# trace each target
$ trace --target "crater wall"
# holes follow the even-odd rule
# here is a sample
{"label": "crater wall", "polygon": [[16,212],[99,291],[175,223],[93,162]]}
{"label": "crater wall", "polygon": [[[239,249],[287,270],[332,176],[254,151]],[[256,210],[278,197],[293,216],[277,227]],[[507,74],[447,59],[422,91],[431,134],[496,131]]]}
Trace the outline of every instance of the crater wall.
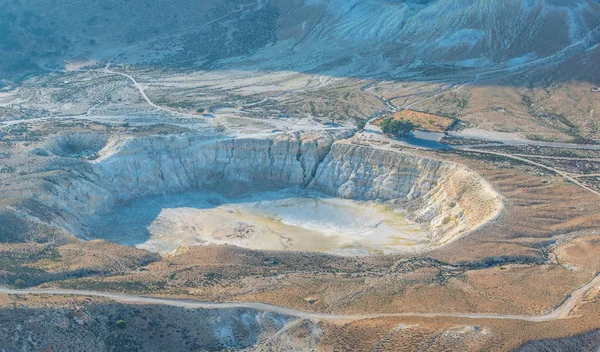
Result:
{"label": "crater wall", "polygon": [[36,203],[51,211],[42,220],[78,236],[85,236],[85,223],[90,217],[102,215],[127,202],[139,197],[198,189],[215,191],[227,195],[293,188],[318,191],[331,196],[360,200],[378,200],[403,209],[409,219],[428,224],[432,237],[430,247],[440,246],[466,233],[494,217],[503,206],[500,197],[484,179],[463,166],[438,160],[396,151],[353,145],[344,140],[345,134],[323,133],[294,133],[262,138],[215,139],[190,135],[153,136],[133,138],[113,138],[99,153],[99,158],[45,176],[43,190],[34,195]]}

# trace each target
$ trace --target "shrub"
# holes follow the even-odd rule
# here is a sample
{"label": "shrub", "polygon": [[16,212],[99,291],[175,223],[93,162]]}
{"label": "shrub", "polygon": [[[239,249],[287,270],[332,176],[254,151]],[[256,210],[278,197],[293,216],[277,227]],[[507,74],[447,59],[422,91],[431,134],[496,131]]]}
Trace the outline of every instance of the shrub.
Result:
{"label": "shrub", "polygon": [[21,279],[16,279],[14,283],[14,284],[17,288],[21,288],[25,287],[25,281]]}
{"label": "shrub", "polygon": [[116,326],[120,329],[125,329],[126,327],[126,322],[123,320],[117,320],[115,323]]}
{"label": "shrub", "polygon": [[358,119],[355,120],[356,127],[360,130],[364,130],[364,129],[366,125],[366,121],[367,120],[358,118]]}

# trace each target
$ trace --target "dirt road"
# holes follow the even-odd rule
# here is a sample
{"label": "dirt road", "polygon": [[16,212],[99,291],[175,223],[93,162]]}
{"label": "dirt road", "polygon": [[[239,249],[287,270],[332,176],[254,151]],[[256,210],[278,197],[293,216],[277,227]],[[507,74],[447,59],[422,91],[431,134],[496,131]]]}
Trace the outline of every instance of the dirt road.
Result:
{"label": "dirt road", "polygon": [[593,194],[600,197],[600,192],[588,187],[579,181],[571,174],[543,164],[512,154],[502,153],[484,150],[477,149],[463,148],[455,148],[464,151],[473,152],[477,153],[493,155],[504,157],[516,160],[548,170],[555,173],[560,176],[584,189]]}
{"label": "dirt road", "polygon": [[260,302],[204,302],[189,300],[151,297],[93,291],[62,289],[13,289],[0,287],[0,294],[15,295],[35,294],[54,295],[69,295],[103,297],[122,303],[133,304],[148,304],[173,306],[194,309],[232,309],[239,308],[270,312],[305,319],[327,321],[351,321],[375,318],[398,317],[416,317],[429,318],[448,317],[472,319],[490,319],[517,320],[537,322],[545,322],[565,318],[582,299],[589,290],[600,286],[600,274],[597,274],[591,281],[573,292],[557,307],[548,313],[537,315],[505,315],[485,313],[421,313],[417,312],[397,313],[384,313],[341,315],[324,313],[308,312]]}

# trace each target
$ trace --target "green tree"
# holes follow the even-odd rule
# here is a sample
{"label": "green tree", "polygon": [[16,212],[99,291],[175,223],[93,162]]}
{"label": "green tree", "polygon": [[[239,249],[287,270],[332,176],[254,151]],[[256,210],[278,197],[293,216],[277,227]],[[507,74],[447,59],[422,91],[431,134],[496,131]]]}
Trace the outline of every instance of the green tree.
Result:
{"label": "green tree", "polygon": [[414,130],[416,126],[410,121],[406,120],[398,120],[391,118],[385,118],[380,122],[380,127],[383,133],[389,135],[396,137],[405,137],[410,134]]}
{"label": "green tree", "polygon": [[17,288],[21,288],[25,287],[25,281],[21,279],[16,279],[14,283],[14,284]]}
{"label": "green tree", "polygon": [[121,329],[125,329],[126,327],[126,322],[123,320],[117,320],[115,323],[116,326]]}
{"label": "green tree", "polygon": [[364,129],[366,126],[366,121],[365,119],[357,118],[355,121],[356,127],[360,130],[364,130]]}

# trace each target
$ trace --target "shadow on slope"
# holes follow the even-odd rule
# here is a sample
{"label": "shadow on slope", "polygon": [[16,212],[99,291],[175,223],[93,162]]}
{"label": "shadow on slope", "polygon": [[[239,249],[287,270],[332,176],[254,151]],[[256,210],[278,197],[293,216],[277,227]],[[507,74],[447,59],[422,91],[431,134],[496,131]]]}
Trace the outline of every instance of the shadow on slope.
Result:
{"label": "shadow on slope", "polygon": [[576,55],[598,43],[600,36],[600,4],[591,0],[581,0],[561,4],[548,0],[537,0],[528,2],[497,0],[482,2],[462,0],[413,1],[351,0],[308,0],[297,2],[274,0],[265,2],[253,0],[222,1],[160,0],[142,4],[136,1],[123,3],[86,1],[75,3],[65,0],[47,2],[20,0],[0,5],[0,48],[4,61],[0,68],[14,77],[39,67],[49,71],[64,70],[66,61],[95,61],[186,70],[236,69],[250,71],[290,71],[366,79],[390,78],[417,79],[453,76],[467,72],[470,76],[492,74],[487,72],[502,69],[527,68],[531,63],[546,64]]}

